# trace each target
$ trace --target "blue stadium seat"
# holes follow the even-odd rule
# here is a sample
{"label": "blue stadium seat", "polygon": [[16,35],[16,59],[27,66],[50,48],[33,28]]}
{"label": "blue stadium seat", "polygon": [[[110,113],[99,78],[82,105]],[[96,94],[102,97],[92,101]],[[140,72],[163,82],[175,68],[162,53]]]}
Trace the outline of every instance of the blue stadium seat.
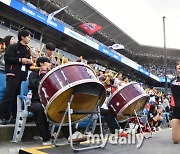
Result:
{"label": "blue stadium seat", "polygon": [[[85,129],[85,133],[84,131],[85,135],[87,132],[91,132],[89,133],[94,134],[96,127],[97,126],[99,125],[99,120],[97,115],[92,116],[90,115],[88,116],[84,119],[79,122],[77,126],[77,127],[81,129]],[[108,128],[103,115],[102,117],[101,115],[102,127],[103,134],[106,134],[108,130]]]}
{"label": "blue stadium seat", "polygon": [[28,112],[28,107],[30,104],[30,102],[28,102],[27,95],[29,91],[28,86],[28,81],[23,81],[21,84],[20,95],[17,96],[17,110],[16,123],[14,131],[14,133],[12,141],[13,142],[17,143],[17,142],[21,141],[24,131],[26,123],[27,118],[28,116],[32,116],[33,114],[30,112]]}
{"label": "blue stadium seat", "polygon": [[26,80],[27,81],[22,81],[20,90],[20,94],[17,99],[18,101],[17,102],[17,106],[19,106],[18,110],[19,109],[23,110],[24,109],[24,105],[26,104],[24,104],[27,100],[27,95],[29,91],[28,86],[28,81]]}
{"label": "blue stadium seat", "polygon": [[89,126],[92,126],[93,124],[93,119],[89,116],[87,117],[78,123],[78,127],[81,128],[86,128],[89,123]]}
{"label": "blue stadium seat", "polygon": [[6,74],[0,72],[0,103],[2,101],[6,88]]}
{"label": "blue stadium seat", "polygon": [[24,81],[22,81],[21,85],[20,96],[27,96],[28,92],[29,92],[28,85],[28,80]]}

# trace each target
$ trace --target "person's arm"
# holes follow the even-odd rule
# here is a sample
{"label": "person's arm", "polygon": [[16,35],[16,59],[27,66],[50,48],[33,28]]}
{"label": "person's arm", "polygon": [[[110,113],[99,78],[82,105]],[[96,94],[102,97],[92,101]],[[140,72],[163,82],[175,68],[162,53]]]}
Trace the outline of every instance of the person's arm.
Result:
{"label": "person's arm", "polygon": [[35,71],[31,72],[31,74],[29,76],[29,86],[28,86],[30,90],[34,90],[38,89],[39,85],[39,84],[41,80],[45,75],[47,72],[46,70],[42,70],[39,72],[33,72]]}
{"label": "person's arm", "polygon": [[6,51],[5,54],[4,59],[7,64],[32,64],[32,60],[27,58],[23,58],[21,57],[15,56],[17,53],[16,54],[17,50],[16,44],[12,44],[14,45],[10,45],[7,49],[6,47]]}
{"label": "person's arm", "polygon": [[28,88],[31,90],[37,90],[39,85],[40,79],[37,73],[36,75],[36,72],[31,72],[29,76],[29,83]]}

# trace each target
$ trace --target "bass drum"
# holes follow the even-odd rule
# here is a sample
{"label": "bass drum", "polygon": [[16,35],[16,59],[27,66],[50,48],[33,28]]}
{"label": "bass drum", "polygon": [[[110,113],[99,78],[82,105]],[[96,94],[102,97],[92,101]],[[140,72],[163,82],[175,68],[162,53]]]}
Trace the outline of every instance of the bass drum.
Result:
{"label": "bass drum", "polygon": [[[64,114],[67,107],[67,103],[70,99],[71,96],[74,95],[74,97],[71,103],[71,109],[76,110],[80,110],[93,111],[96,107],[97,104],[102,105],[106,97],[106,94],[104,86],[101,83],[96,77],[94,71],[87,65],[83,63],[79,63],[77,62],[75,63],[67,63],[63,65],[61,65],[53,69],[44,76],[40,83],[38,93],[39,91],[40,98],[45,108],[45,111],[48,119],[52,122],[56,123],[60,123],[62,120]],[[86,117],[88,115],[86,114],[72,114],[72,122],[76,122]],[[68,117],[66,116],[64,123],[68,123]]]}
{"label": "bass drum", "polygon": [[137,112],[142,111],[144,108],[149,99],[149,96],[139,84],[135,82],[131,82],[127,84],[123,86],[122,86],[115,91],[110,97],[108,101],[108,107],[117,117],[119,121],[124,121],[128,119],[131,115],[134,115],[134,110]]}

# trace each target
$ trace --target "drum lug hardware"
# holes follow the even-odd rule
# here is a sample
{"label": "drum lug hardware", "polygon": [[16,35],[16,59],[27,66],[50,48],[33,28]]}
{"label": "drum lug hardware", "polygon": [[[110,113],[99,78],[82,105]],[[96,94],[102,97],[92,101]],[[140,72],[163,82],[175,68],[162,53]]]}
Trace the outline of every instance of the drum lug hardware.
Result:
{"label": "drum lug hardware", "polygon": [[73,109],[70,109],[70,114],[73,114]]}
{"label": "drum lug hardware", "polygon": [[42,90],[44,94],[44,96],[46,99],[50,97],[48,96],[45,88],[43,87],[42,86]]}
{"label": "drum lug hardware", "polygon": [[66,82],[68,81],[63,71],[61,69],[61,72]]}
{"label": "drum lug hardware", "polygon": [[126,100],[122,94],[120,92],[120,96],[125,100]]}
{"label": "drum lug hardware", "polygon": [[118,102],[116,102],[116,106],[119,106],[121,104]]}
{"label": "drum lug hardware", "polygon": [[114,111],[115,113],[116,111],[116,110],[112,104],[110,105],[111,107]]}
{"label": "drum lug hardware", "polygon": [[91,71],[90,71],[86,68],[84,67],[86,71],[91,79],[93,78]]}

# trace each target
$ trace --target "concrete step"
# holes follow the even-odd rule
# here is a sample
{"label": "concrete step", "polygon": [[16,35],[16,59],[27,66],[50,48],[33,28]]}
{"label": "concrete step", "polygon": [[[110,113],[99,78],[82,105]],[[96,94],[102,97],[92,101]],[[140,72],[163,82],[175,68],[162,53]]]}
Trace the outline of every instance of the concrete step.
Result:
{"label": "concrete step", "polygon": [[[9,124],[7,125],[0,125],[0,142],[11,141],[13,136],[15,125],[16,124]],[[38,135],[36,128],[35,123],[27,123],[25,129],[23,136],[22,141],[32,141],[33,137],[34,136]]]}

